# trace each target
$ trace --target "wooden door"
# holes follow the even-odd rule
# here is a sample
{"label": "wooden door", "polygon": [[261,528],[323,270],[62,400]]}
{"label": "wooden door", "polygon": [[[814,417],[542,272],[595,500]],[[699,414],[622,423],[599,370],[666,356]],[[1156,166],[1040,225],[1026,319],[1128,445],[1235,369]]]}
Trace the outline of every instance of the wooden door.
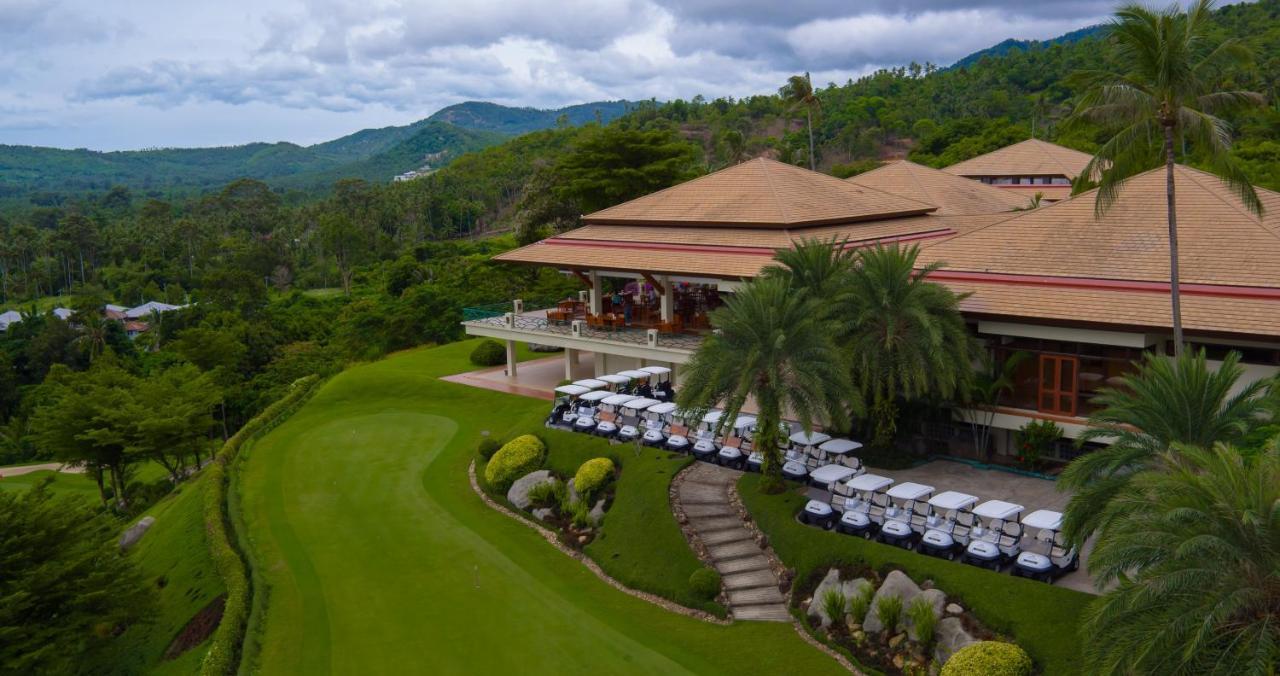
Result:
{"label": "wooden door", "polygon": [[1075,356],[1040,355],[1039,411],[1068,416],[1076,416],[1077,388],[1077,379],[1080,361]]}

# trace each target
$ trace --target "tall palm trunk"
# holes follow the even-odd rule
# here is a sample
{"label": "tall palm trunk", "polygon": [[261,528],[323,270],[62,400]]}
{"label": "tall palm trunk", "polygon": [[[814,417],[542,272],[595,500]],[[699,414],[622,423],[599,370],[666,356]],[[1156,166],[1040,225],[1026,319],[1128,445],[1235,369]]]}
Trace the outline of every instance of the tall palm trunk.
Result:
{"label": "tall palm trunk", "polygon": [[815,171],[814,143],[812,121],[812,107],[810,106],[806,108],[808,124],[809,156],[810,169]]}
{"label": "tall palm trunk", "polygon": [[1173,123],[1167,120],[1164,124],[1164,146],[1166,170],[1167,213],[1170,260],[1170,281],[1171,303],[1175,356],[1181,356],[1183,349],[1183,334],[1180,308],[1179,261],[1175,196],[1175,165]]}

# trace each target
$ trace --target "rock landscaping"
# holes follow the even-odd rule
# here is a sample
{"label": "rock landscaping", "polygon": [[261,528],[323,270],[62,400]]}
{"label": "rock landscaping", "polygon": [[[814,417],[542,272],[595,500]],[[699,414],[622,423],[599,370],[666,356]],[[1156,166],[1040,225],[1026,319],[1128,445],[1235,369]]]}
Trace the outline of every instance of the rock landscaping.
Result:
{"label": "rock landscaping", "polygon": [[795,591],[799,606],[809,621],[809,626],[830,643],[851,653],[861,662],[889,674],[937,674],[952,655],[966,647],[993,638],[992,634],[958,604],[948,602],[945,592],[932,586],[930,580],[918,584],[900,570],[894,570],[881,577],[874,571],[831,567],[817,582],[810,593],[802,594],[800,588]]}
{"label": "rock landscaping", "polygon": [[[496,491],[509,482],[505,494],[506,502],[556,531],[562,542],[578,550],[593,540],[611,502],[613,489],[618,470],[613,461],[607,458],[594,458],[584,461],[572,477],[560,477],[548,469],[537,468],[546,460],[546,449],[542,441],[528,434],[507,443],[492,456],[485,472],[490,491]],[[512,467],[518,467],[520,472],[513,472]]]}

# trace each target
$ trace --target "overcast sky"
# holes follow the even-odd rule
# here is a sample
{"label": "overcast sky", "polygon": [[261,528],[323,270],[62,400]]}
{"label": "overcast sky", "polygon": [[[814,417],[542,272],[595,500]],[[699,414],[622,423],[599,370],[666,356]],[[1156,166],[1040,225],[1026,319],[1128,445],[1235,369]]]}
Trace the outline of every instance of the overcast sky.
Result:
{"label": "overcast sky", "polygon": [[1102,0],[1011,1],[1001,0],[459,0],[0,0],[0,143],[112,149],[239,144],[252,141],[321,142],[362,128],[410,123],[452,103],[473,99],[549,108],[591,100],[734,96],[775,91],[788,74],[809,69],[818,83],[843,82],[880,67],[927,61],[944,64],[1007,38],[1047,38],[1104,20],[1115,3]]}

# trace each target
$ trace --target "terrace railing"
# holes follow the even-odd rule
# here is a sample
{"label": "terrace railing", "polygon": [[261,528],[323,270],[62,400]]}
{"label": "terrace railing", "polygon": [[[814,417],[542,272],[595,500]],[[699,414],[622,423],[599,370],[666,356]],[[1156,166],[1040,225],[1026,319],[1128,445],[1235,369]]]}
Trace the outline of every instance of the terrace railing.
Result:
{"label": "terrace railing", "polygon": [[[703,336],[690,334],[671,334],[659,333],[651,329],[623,327],[612,329],[588,327],[584,321],[552,322],[547,319],[545,308],[535,309],[513,304],[496,304],[484,306],[463,308],[464,324],[493,326],[529,332],[584,338],[652,347],[658,347],[694,351],[700,346]],[[517,307],[523,311],[512,312]]]}

